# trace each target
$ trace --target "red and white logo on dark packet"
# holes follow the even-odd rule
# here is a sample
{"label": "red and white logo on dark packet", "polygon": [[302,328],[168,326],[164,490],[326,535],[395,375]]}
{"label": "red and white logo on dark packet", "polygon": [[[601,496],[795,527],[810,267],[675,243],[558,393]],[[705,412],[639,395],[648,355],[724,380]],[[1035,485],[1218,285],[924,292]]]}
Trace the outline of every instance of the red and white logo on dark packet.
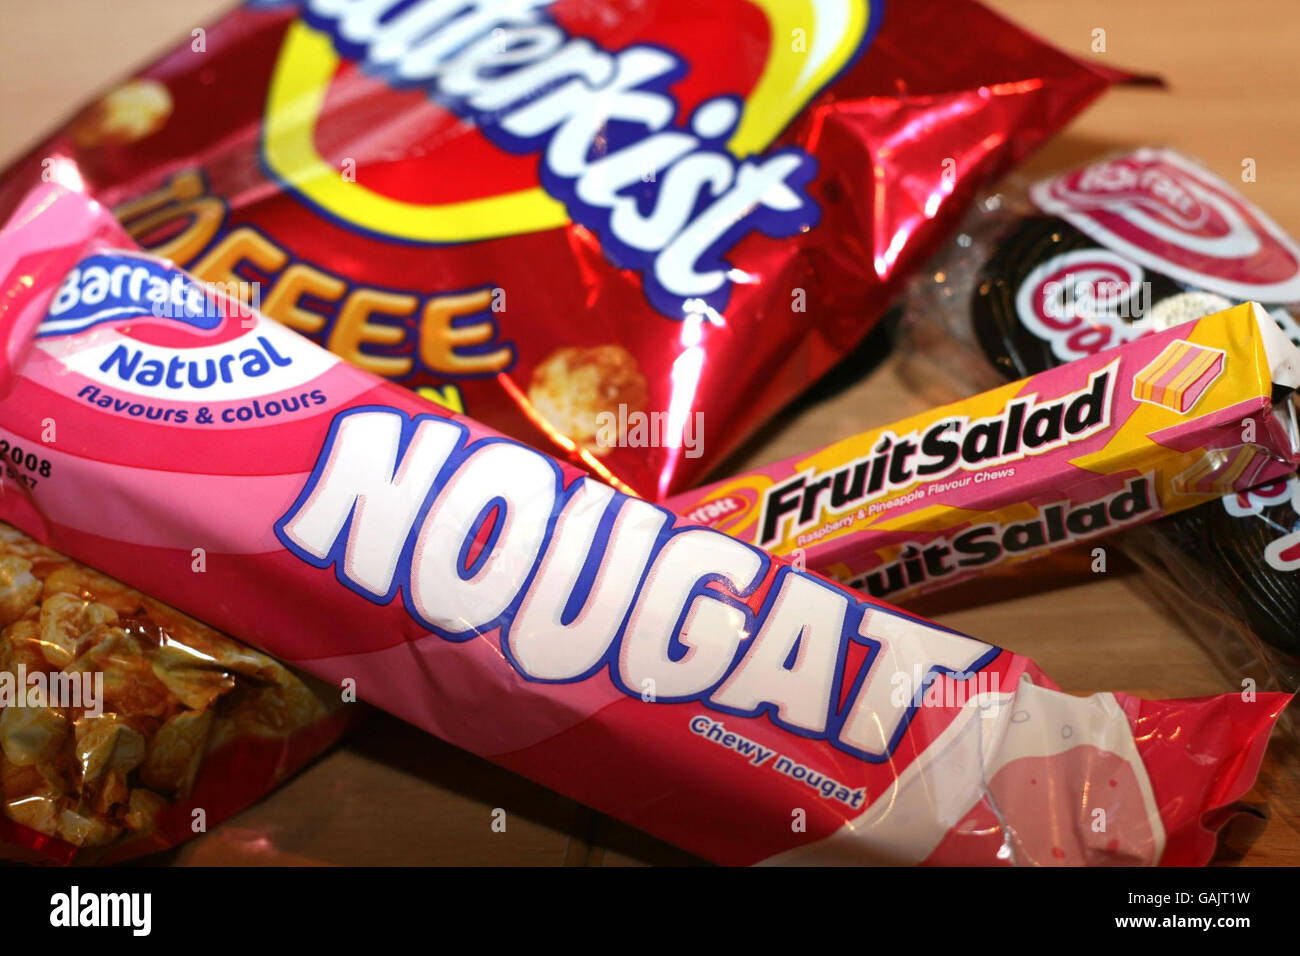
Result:
{"label": "red and white logo on dark packet", "polygon": [[1061,361],[1068,361],[1122,344],[1149,330],[1143,269],[1125,258],[1101,249],[1084,249],[1057,255],[1035,267],[1016,290],[1016,310],[1021,323],[1037,337],[1051,344],[1053,352]]}
{"label": "red and white logo on dark packet", "polygon": [[[1261,517],[1265,509],[1289,504],[1293,514],[1300,515],[1300,477],[1293,477],[1287,480],[1275,481],[1260,485],[1248,491],[1226,496],[1222,501],[1227,512],[1234,517],[1242,518]],[[1268,564],[1277,571],[1286,572],[1300,571],[1300,531],[1294,528],[1269,543],[1265,550],[1264,557]],[[1279,527],[1278,521],[1269,521],[1271,527]],[[1284,522],[1280,526],[1285,532],[1286,526]]]}
{"label": "red and white logo on dark packet", "polygon": [[1167,149],[1144,149],[1086,166],[1036,184],[1029,193],[1033,203],[1046,212],[1064,219],[1097,242],[1147,268],[1183,282],[1239,300],[1255,300],[1274,303],[1300,301],[1300,247],[1268,217],[1208,171]]}

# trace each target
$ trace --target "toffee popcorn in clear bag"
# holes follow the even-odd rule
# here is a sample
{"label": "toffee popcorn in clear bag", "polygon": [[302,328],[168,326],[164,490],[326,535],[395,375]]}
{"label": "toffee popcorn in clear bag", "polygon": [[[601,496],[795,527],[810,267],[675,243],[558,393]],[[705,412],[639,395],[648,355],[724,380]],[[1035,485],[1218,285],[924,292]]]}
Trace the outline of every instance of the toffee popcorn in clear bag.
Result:
{"label": "toffee popcorn in clear bag", "polygon": [[6,523],[0,523],[0,816],[0,858],[59,863],[109,862],[163,850],[218,822],[264,794],[329,745],[344,727],[339,693],[143,594],[41,545]]}

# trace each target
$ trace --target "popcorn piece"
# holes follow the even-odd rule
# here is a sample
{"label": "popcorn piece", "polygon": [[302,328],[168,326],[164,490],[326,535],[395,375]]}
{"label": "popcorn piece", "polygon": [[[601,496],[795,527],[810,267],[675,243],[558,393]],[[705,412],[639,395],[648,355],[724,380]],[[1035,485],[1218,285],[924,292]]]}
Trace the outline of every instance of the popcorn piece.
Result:
{"label": "popcorn piece", "polygon": [[42,595],[47,599],[57,594],[67,594],[85,598],[92,595],[96,602],[110,607],[120,616],[131,616],[137,614],[145,601],[141,593],[89,568],[68,563],[51,552],[51,558],[61,563],[45,576]]}
{"label": "popcorn piece", "polygon": [[597,455],[607,454],[614,443],[608,440],[602,427],[601,413],[610,413],[612,422],[626,422],[627,414],[619,415],[619,407],[624,406],[628,414],[643,411],[648,395],[647,383],[631,353],[616,344],[587,348],[563,348],[553,353],[534,370],[529,398],[537,412],[559,431],[578,444],[586,446]]}
{"label": "popcorn piece", "polygon": [[72,123],[70,130],[74,143],[84,148],[133,143],[152,135],[162,129],[174,108],[172,98],[166,86],[154,79],[138,78],[121,85],[84,110]]}
{"label": "popcorn piece", "polygon": [[107,706],[125,713],[163,718],[174,708],[175,698],[157,677],[141,643],[121,627],[104,627],[87,636],[89,651],[66,669],[70,671],[102,673],[104,697]]}
{"label": "popcorn piece", "polygon": [[8,760],[19,766],[31,766],[53,758],[66,738],[70,725],[65,716],[57,710],[48,707],[12,706],[0,711],[0,747]]}
{"label": "popcorn piece", "polygon": [[168,805],[166,799],[147,789],[138,788],[130,790],[125,821],[127,828],[137,832],[147,832],[156,828],[158,818]]}
{"label": "popcorn piece", "polygon": [[289,676],[289,672],[275,660],[253,649],[229,639],[219,632],[172,608],[145,596],[143,602],[144,613],[160,628],[159,652],[165,649],[177,652],[195,663],[202,662],[257,681],[276,682],[283,676]]}
{"label": "popcorn piece", "polygon": [[76,758],[81,768],[83,784],[92,783],[109,771],[125,775],[143,762],[146,754],[145,738],[128,724],[126,719],[117,714],[105,714],[98,717],[84,717],[75,724]]}
{"label": "popcorn piece", "polygon": [[54,835],[58,828],[58,800],[52,793],[35,793],[5,801],[4,812],[6,816],[18,823],[45,834]]}
{"label": "popcorn piece", "polygon": [[186,793],[192,784],[204,751],[214,714],[210,710],[201,712],[186,711],[177,714],[164,723],[150,745],[141,773],[142,780],[155,791]]}
{"label": "popcorn piece", "polygon": [[3,631],[9,651],[10,657],[9,669],[15,672],[20,664],[30,673],[49,670],[50,665],[42,651],[39,618],[28,617],[16,622]]}
{"label": "popcorn piece", "polygon": [[153,659],[152,670],[159,681],[187,707],[200,711],[212,705],[215,700],[235,686],[235,680],[228,671],[217,662],[205,656],[199,656],[193,649],[177,643],[168,642],[159,648]]}
{"label": "popcorn piece", "polygon": [[34,606],[42,591],[42,584],[32,573],[32,563],[21,557],[10,555],[0,556],[0,627],[7,626],[22,617],[27,610]]}
{"label": "popcorn piece", "polygon": [[38,556],[51,555],[55,554],[19,530],[7,524],[0,524],[0,550],[7,554],[16,555],[32,559]]}
{"label": "popcorn piece", "polygon": [[57,822],[57,834],[61,839],[80,847],[103,846],[113,841],[121,833],[122,827],[109,824],[91,815],[72,809],[65,809],[59,814]]}
{"label": "popcorn piece", "polygon": [[41,650],[47,661],[55,667],[64,668],[83,653],[91,643],[91,633],[98,625],[116,621],[119,615],[109,607],[71,594],[54,594],[42,604],[40,615]]}
{"label": "popcorn piece", "polygon": [[249,689],[232,701],[232,705],[223,716],[233,722],[239,733],[267,736],[283,736],[290,732],[292,728],[319,718],[322,714],[323,705],[317,696],[296,681],[282,686],[271,685]]}

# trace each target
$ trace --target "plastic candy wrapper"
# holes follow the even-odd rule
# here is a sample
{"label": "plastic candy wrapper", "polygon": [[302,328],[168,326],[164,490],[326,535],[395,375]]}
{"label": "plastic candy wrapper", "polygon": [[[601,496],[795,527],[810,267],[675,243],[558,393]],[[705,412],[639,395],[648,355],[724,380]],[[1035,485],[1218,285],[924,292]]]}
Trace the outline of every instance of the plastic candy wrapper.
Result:
{"label": "plastic candy wrapper", "polygon": [[[266,793],[334,741],[344,724],[339,694],[165,605],[44,547],[7,524],[0,523],[0,816],[0,858],[50,863],[113,862],[169,848],[194,834],[198,810],[205,830]],[[6,470],[40,480],[47,460],[31,449],[37,465],[28,470],[26,452],[7,441],[0,441]]]}
{"label": "plastic candy wrapper", "polygon": [[[1212,652],[1225,672],[1240,677],[1251,677],[1261,686],[1295,690],[1300,684],[1300,586],[1295,578],[1300,571],[1300,479],[1293,475],[1224,498],[1186,514],[1181,521],[1164,523],[1123,539],[1128,553],[1155,575],[1161,586],[1159,591]],[[1293,719],[1289,725],[1293,734],[1298,730]]]}
{"label": "plastic candy wrapper", "polygon": [[968,0],[558,0],[308,0],[248,3],[98,100],[0,177],[0,221],[54,167],[114,209],[136,240],[205,280],[221,283],[358,366],[407,386],[653,500],[688,486],[860,341],[987,179],[1016,162],[1122,74],[1078,63]]}
{"label": "plastic candy wrapper", "polygon": [[884,598],[919,593],[969,578],[995,566],[1036,556],[1182,510],[1294,473],[1300,451],[1293,393],[1300,384],[1300,352],[1258,305],[1244,305],[894,423],[667,501],[673,510],[778,554],[798,554],[805,565]]}
{"label": "plastic candy wrapper", "polygon": [[[913,357],[926,366],[926,379],[945,378],[961,393],[990,386],[1001,377],[1018,378],[1183,324],[1243,300],[1260,300],[1283,333],[1299,343],[1300,246],[1260,210],[1196,162],[1169,150],[1146,148],[1058,175],[1023,190],[1014,187],[981,199],[956,241],[914,283],[905,330]],[[1160,589],[1231,674],[1260,676],[1263,663],[1274,683],[1292,691],[1300,680],[1300,529],[1295,477],[1271,481],[1123,535],[1125,549],[1164,582]]]}
{"label": "plastic candy wrapper", "polygon": [[[1250,787],[1285,694],[1154,702],[1106,692],[1083,698],[1063,693],[1028,659],[904,614],[710,528],[700,527],[362,371],[131,246],[104,207],[53,185],[34,192],[0,236],[0,333],[5,337],[0,437],[50,463],[38,481],[24,463],[3,479],[0,516],[334,684],[351,678],[360,696],[458,745],[717,862],[1047,863],[1204,863],[1223,808]],[[189,570],[194,547],[208,555],[205,575]],[[57,441],[41,443],[41,423],[57,423]]]}

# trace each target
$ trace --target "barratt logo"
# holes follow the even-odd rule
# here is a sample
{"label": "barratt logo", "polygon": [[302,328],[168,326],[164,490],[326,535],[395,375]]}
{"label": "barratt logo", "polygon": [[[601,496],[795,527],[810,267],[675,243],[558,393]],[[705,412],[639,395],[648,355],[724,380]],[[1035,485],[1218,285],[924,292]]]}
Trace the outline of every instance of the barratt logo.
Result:
{"label": "barratt logo", "polygon": [[[768,149],[799,112],[863,51],[880,19],[880,0],[736,0],[726,23],[751,30],[757,14],[766,26],[766,54],[759,70],[713,36],[680,35],[666,17],[637,25],[639,40],[600,36],[610,30],[592,4],[560,0],[300,0],[301,16],[286,33],[268,92],[261,153],[267,170],[300,198],[345,224],[383,237],[417,243],[463,243],[579,225],[596,235],[610,263],[639,273],[649,303],[672,319],[726,308],[735,274],[726,256],[746,236],[788,237],[817,226],[821,211],[805,190],[816,174],[816,160],[799,148]],[[422,92],[456,122],[440,127],[432,115],[429,135],[442,130],[436,152],[399,186],[390,179],[364,183],[340,174],[339,158],[322,152],[328,138],[327,103],[346,102],[348,90],[373,94],[385,86],[393,97]]]}
{"label": "barratt logo", "polygon": [[[246,303],[260,299],[256,284],[200,282],[168,262],[141,254],[113,251],[85,256],[65,275],[36,331],[36,347],[60,367],[60,387],[77,386],[77,397],[93,405],[133,417],[183,423],[188,415],[173,414],[139,399],[185,402],[219,402],[254,399],[309,384],[339,361],[333,354],[314,348],[289,329],[263,318]],[[294,399],[294,409],[324,403],[314,390]]]}
{"label": "barratt logo", "polygon": [[219,288],[214,284],[200,283],[169,263],[148,256],[116,252],[87,255],[65,276],[36,332],[37,338],[78,334],[98,325],[128,321],[145,321],[163,325],[171,322],[186,330],[199,333],[214,333],[229,316],[248,317],[252,315],[239,288]]}

